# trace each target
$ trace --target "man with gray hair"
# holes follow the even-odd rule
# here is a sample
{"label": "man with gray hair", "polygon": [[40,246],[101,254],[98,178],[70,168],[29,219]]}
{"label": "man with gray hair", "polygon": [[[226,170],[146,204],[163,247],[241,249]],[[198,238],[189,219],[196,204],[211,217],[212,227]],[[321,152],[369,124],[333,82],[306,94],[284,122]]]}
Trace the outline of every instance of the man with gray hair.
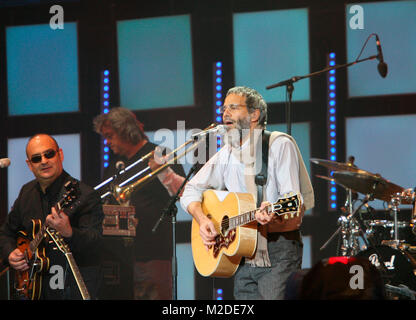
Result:
{"label": "man with gray hair", "polygon": [[[302,258],[302,241],[300,230],[304,210],[314,207],[313,190],[302,157],[295,141],[291,136],[276,131],[271,133],[265,131],[267,120],[267,105],[262,97],[256,90],[246,87],[234,87],[227,92],[222,109],[223,114],[222,118],[227,130],[224,138],[225,144],[199,171],[187,184],[181,198],[181,206],[193,216],[194,220],[199,226],[200,238],[208,252],[217,244],[220,228],[202,209],[203,193],[209,189],[217,190],[218,194],[222,191],[245,193],[251,193],[254,199],[259,198],[255,217],[259,225],[257,233],[257,245],[253,256],[243,258],[234,276],[234,295],[236,299],[283,299],[287,280],[290,275],[301,268]],[[300,216],[288,220],[267,213],[266,208],[270,203],[274,203],[285,194],[291,192],[300,193],[303,204]],[[267,182],[258,194],[256,175],[261,172],[263,158],[267,158]],[[262,151],[258,152],[258,147],[270,133],[268,152],[262,158]]]}
{"label": "man with gray hair", "polygon": [[[172,233],[170,221],[163,220],[154,234],[152,229],[161,216],[162,211],[169,201],[171,196],[175,195],[184,180],[185,174],[182,165],[174,164],[161,171],[156,178],[147,183],[144,187],[132,193],[130,197],[130,205],[134,206],[138,223],[136,228],[135,247],[134,286],[134,298],[138,300],[164,300],[172,298],[172,274],[171,270],[172,250]],[[108,113],[97,116],[93,122],[95,131],[103,136],[113,153],[109,165],[104,172],[104,179],[117,175],[120,170],[119,164],[128,167],[146,155],[155,150],[158,146],[150,141],[144,132],[142,123],[138,120],[133,112],[125,108],[118,107],[110,109]],[[163,161],[159,152],[155,152],[154,156],[138,164],[118,177],[113,181],[114,185],[118,185],[144,169],[150,167],[152,171],[156,170]],[[111,204],[118,204],[114,200]]]}

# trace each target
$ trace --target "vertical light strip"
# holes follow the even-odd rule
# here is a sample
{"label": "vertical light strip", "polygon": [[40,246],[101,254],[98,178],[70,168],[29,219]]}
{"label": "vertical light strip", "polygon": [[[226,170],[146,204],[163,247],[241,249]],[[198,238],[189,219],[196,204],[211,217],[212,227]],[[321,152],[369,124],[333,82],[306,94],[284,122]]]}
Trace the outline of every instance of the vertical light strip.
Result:
{"label": "vertical light strip", "polygon": [[[337,161],[337,148],[336,125],[336,71],[331,69],[327,75],[327,97],[328,103],[327,107],[328,145],[328,151],[327,149],[329,160],[333,161]],[[335,182],[331,182],[328,184],[329,206],[330,211],[336,210],[337,204],[337,188]],[[333,52],[328,54],[327,61],[329,67],[335,66],[336,62],[336,56]],[[331,177],[333,172],[330,172]]]}
{"label": "vertical light strip", "polygon": [[214,296],[215,300],[223,300],[223,289],[219,288],[214,288]]}
{"label": "vertical light strip", "polygon": [[[213,70],[213,91],[214,97],[213,101],[215,102],[214,111],[214,122],[218,123],[218,124],[222,123],[222,116],[220,108],[222,104],[223,98],[223,66],[222,62],[218,61],[214,63]],[[221,140],[220,136],[217,136],[217,150],[219,150],[221,146]]]}
{"label": "vertical light strip", "polygon": [[[101,108],[101,113],[107,113],[109,112],[110,104],[110,74],[109,70],[105,70],[101,72],[100,94]],[[106,139],[102,139],[101,147],[102,159],[102,171],[109,166],[109,148]]]}
{"label": "vertical light strip", "polygon": [[[214,98],[213,96],[214,106],[214,116],[213,114],[214,121],[218,124],[222,124],[222,118],[221,107],[223,99],[223,66],[222,62],[218,61],[213,64],[213,92]],[[214,288],[214,300],[223,300],[223,288]],[[217,134],[217,152],[221,147],[221,137]]]}

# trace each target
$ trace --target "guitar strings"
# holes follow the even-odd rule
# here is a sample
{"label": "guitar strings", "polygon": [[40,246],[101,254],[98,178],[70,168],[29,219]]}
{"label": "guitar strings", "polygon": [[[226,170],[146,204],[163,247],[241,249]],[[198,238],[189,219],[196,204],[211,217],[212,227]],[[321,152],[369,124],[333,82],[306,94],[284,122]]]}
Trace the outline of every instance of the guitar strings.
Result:
{"label": "guitar strings", "polygon": [[[229,218],[228,222],[227,222],[223,220],[221,223],[221,227],[223,227],[227,225],[227,224],[230,225],[231,220],[234,222],[236,220],[240,217],[244,215],[248,215],[257,211],[257,209],[253,210],[242,214],[240,215],[234,216],[230,218]],[[269,207],[272,207],[277,204],[285,204],[291,202],[292,202],[296,199],[290,199],[292,200],[287,199],[289,200],[284,200],[284,201],[279,203],[271,204],[265,208]]]}

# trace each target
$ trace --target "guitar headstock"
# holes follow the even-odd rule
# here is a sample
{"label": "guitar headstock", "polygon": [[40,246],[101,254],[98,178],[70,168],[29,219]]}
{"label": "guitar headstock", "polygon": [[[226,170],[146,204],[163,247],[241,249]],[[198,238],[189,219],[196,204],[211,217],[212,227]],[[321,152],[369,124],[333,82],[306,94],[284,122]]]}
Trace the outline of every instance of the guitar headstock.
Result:
{"label": "guitar headstock", "polygon": [[66,191],[65,192],[62,196],[62,198],[60,202],[60,205],[62,208],[70,206],[74,201],[77,197],[78,191],[78,183],[75,181],[70,180],[65,183],[64,187]]}
{"label": "guitar headstock", "polygon": [[272,203],[272,208],[271,208],[273,213],[279,216],[284,216],[285,219],[293,218],[296,216],[300,216],[302,205],[301,195],[298,193],[288,193],[283,196],[283,197],[278,199],[273,205]]}
{"label": "guitar headstock", "polygon": [[71,252],[68,245],[67,244],[64,240],[60,233],[53,229],[49,228],[47,228],[46,231],[51,239],[54,243],[56,246],[62,253],[67,254]]}
{"label": "guitar headstock", "polygon": [[65,183],[64,187],[66,191],[64,193],[61,198],[61,199],[57,204],[57,211],[59,211],[65,209],[67,209],[63,211],[69,216],[78,206],[79,204],[79,185],[78,181],[74,180],[70,180]]}

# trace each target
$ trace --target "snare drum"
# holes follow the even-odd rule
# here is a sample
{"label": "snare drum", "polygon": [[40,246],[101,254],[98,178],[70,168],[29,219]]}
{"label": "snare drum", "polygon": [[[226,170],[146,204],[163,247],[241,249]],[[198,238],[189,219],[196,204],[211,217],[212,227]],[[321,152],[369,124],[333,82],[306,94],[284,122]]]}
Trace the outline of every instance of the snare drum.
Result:
{"label": "snare drum", "polygon": [[[370,248],[360,252],[355,256],[366,258],[375,266],[378,268],[386,284],[397,286],[403,284],[413,290],[416,290],[416,277],[414,273],[414,266],[404,253],[400,251],[384,245],[379,245],[374,248]],[[383,269],[381,269],[380,263],[384,263],[386,270],[386,276],[383,272]],[[381,257],[379,257],[377,253],[379,253]]]}

